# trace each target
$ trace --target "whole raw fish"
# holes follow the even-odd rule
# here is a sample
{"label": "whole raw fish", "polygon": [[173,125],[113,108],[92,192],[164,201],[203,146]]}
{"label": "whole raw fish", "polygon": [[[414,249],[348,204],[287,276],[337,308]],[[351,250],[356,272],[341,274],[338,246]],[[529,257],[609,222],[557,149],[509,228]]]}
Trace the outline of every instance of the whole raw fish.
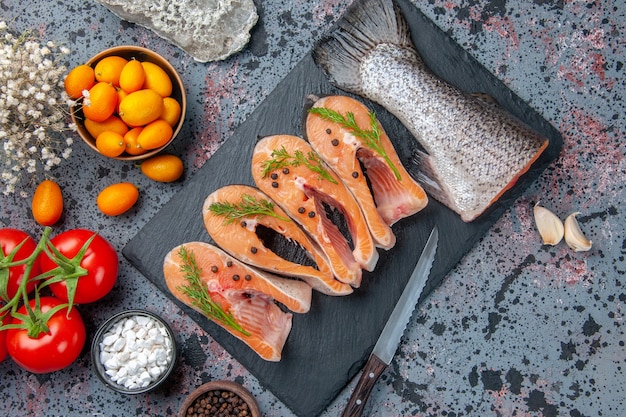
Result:
{"label": "whole raw fish", "polygon": [[418,156],[420,168],[418,179],[429,194],[459,214],[464,221],[472,221],[490,206],[526,172],[547,146],[548,140],[538,135],[498,106],[465,93],[439,78],[428,69],[412,44],[407,24],[393,0],[364,0],[353,5],[339,22],[336,28],[316,46],[313,55],[315,61],[326,74],[333,85],[379,103],[398,118],[416,138],[424,150]]}

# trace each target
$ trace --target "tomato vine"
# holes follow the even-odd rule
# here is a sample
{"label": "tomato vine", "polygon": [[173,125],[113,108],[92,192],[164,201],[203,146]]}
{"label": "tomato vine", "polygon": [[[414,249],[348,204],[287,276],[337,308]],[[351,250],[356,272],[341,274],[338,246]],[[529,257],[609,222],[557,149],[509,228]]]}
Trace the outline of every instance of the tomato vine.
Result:
{"label": "tomato vine", "polygon": [[[0,302],[0,330],[3,346],[18,365],[29,371],[37,373],[51,372],[66,367],[76,359],[85,341],[83,321],[78,311],[74,309],[74,304],[93,302],[110,292],[117,278],[118,260],[116,250],[98,233],[83,229],[69,230],[51,239],[52,228],[46,227],[33,250],[30,236],[16,229],[0,229]],[[43,365],[35,362],[31,353],[35,351],[49,352],[57,357],[56,363]],[[67,346],[70,339],[74,346],[63,353],[60,346]],[[52,290],[52,297],[43,293],[44,287]],[[21,242],[16,241],[16,236],[25,236]]]}

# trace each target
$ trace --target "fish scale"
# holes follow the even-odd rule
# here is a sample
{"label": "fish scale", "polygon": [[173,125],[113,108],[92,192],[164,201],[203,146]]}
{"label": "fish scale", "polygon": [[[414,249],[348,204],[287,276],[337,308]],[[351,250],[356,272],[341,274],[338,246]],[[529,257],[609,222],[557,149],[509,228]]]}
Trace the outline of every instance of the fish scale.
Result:
{"label": "fish scale", "polygon": [[417,154],[420,170],[418,179],[430,195],[460,215],[465,222],[475,220],[525,173],[548,145],[548,141],[514,118],[498,105],[490,104],[458,89],[439,78],[428,69],[411,43],[407,25],[399,10],[391,0],[366,0],[358,7],[352,7],[338,24],[337,28],[317,45],[314,51],[314,59],[335,86],[377,102],[398,118],[420,143],[424,151]]}

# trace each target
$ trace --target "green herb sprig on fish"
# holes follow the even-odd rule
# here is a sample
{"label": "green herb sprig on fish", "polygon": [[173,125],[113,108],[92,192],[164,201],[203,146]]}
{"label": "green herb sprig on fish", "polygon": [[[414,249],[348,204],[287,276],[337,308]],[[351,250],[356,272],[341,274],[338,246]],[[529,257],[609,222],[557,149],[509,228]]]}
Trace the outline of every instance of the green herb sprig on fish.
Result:
{"label": "green herb sprig on fish", "polygon": [[201,279],[202,270],[197,264],[194,254],[189,252],[184,246],[180,246],[179,253],[183,263],[180,268],[188,284],[177,287],[180,291],[192,299],[192,304],[203,312],[206,316],[219,322],[240,332],[246,336],[250,335],[236,320],[231,314],[224,311],[221,306],[216,303],[212,300],[207,288],[203,283]]}
{"label": "green herb sprig on fish", "polygon": [[279,150],[274,150],[271,155],[272,159],[264,162],[263,167],[263,177],[267,177],[271,172],[282,168],[292,166],[296,167],[302,165],[306,166],[310,170],[319,174],[321,178],[325,179],[335,184],[338,183],[325,167],[321,159],[316,153],[311,151],[305,156],[302,151],[296,150],[294,155],[292,155],[283,147]]}
{"label": "green herb sprig on fish", "polygon": [[367,147],[371,149],[380,155],[394,173],[398,182],[402,179],[399,171],[393,163],[382,145],[380,139],[381,133],[375,112],[369,112],[370,124],[370,130],[364,130],[359,127],[352,112],[347,112],[345,117],[340,113],[330,109],[322,107],[313,107],[309,109],[310,113],[315,114],[326,120],[336,123],[349,130],[357,137],[361,138]]}
{"label": "green herb sprig on fish", "polygon": [[229,224],[238,221],[239,219],[253,215],[265,216],[265,215],[274,217],[281,220],[290,221],[290,219],[286,217],[280,216],[274,211],[274,203],[270,201],[263,199],[258,200],[252,196],[246,194],[242,194],[240,203],[220,202],[213,203],[209,206],[209,210],[215,214],[226,218],[226,223]]}

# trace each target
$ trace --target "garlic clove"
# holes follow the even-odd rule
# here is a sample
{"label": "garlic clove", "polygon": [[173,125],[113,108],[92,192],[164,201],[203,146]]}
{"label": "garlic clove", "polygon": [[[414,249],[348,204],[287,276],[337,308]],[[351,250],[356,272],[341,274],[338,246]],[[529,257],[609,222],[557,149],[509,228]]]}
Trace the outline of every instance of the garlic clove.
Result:
{"label": "garlic clove", "polygon": [[592,241],[585,237],[581,230],[578,222],[576,216],[581,212],[574,212],[567,217],[564,224],[564,237],[567,244],[570,248],[577,252],[590,250],[592,246]]}
{"label": "garlic clove", "polygon": [[535,224],[544,244],[553,246],[559,243],[563,239],[564,233],[564,228],[563,223],[556,215],[546,208],[536,204],[533,209]]}

